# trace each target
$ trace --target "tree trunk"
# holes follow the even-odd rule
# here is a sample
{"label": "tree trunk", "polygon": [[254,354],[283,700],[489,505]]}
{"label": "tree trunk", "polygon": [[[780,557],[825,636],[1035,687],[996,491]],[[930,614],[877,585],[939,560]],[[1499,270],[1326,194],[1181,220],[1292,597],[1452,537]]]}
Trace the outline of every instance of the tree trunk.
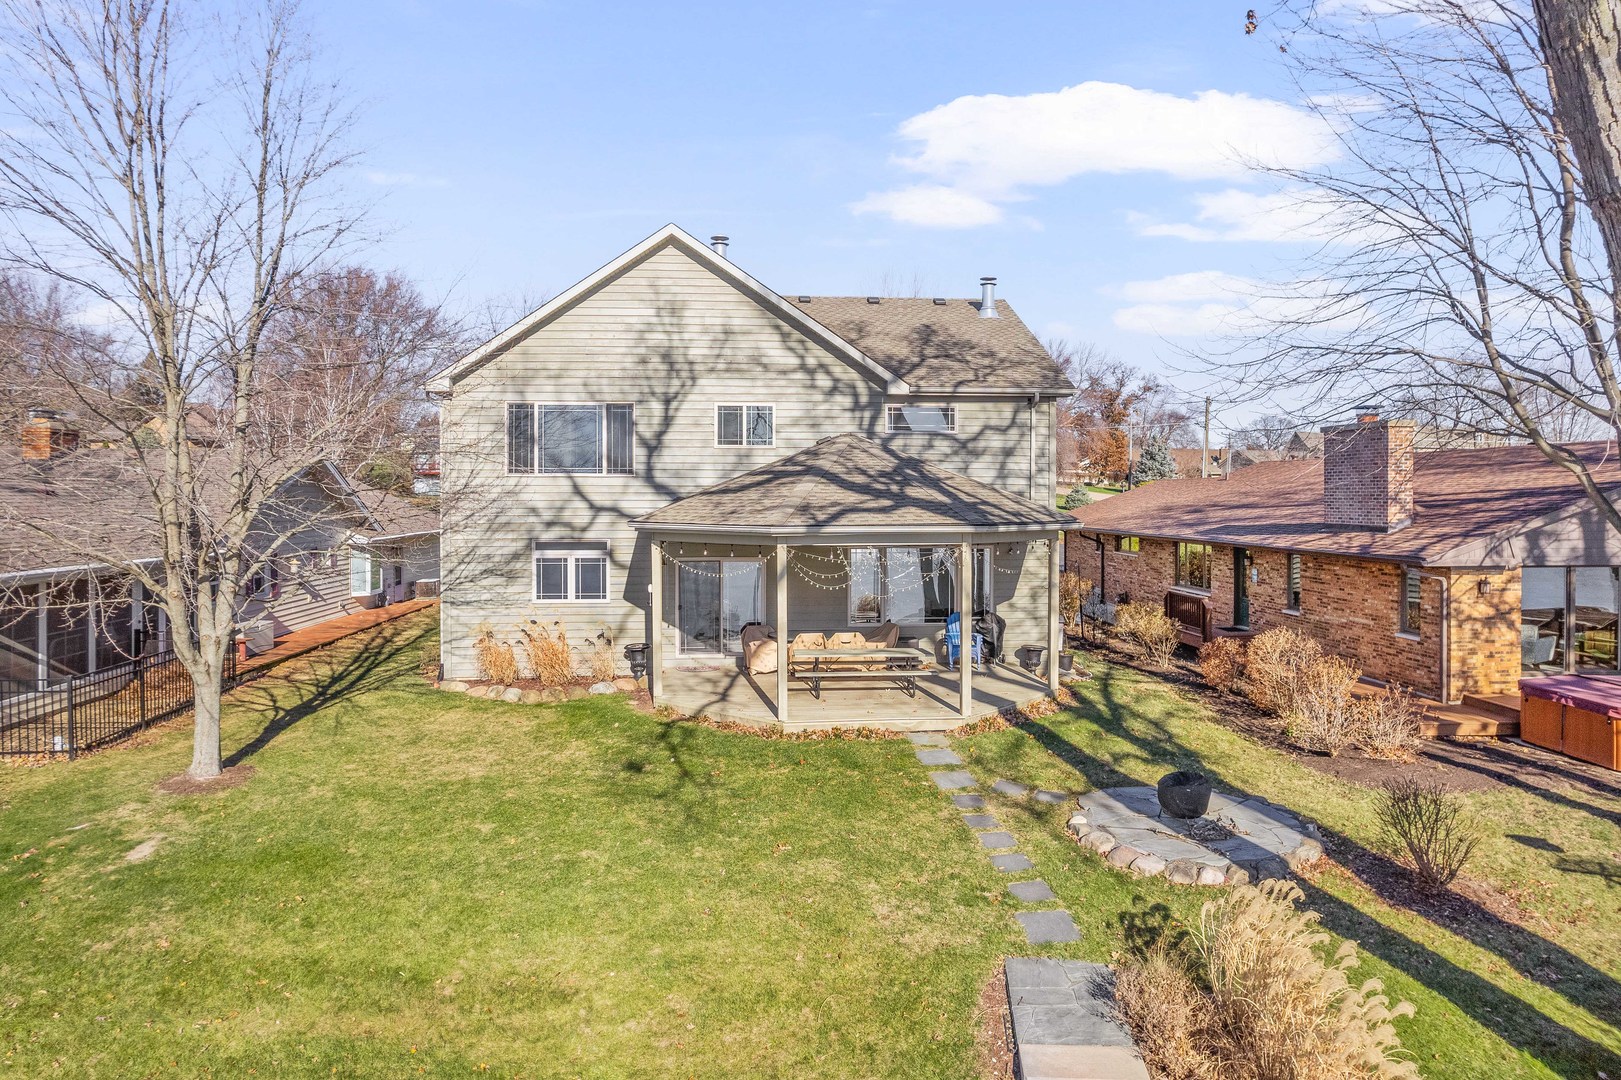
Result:
{"label": "tree trunk", "polygon": [[1552,76],[1556,116],[1568,139],[1582,179],[1584,197],[1601,233],[1614,286],[1621,289],[1621,0],[1533,0],[1544,54]]}
{"label": "tree trunk", "polygon": [[194,693],[194,755],[186,774],[194,779],[205,780],[217,777],[222,773],[220,724],[222,691],[218,667],[211,674],[193,675]]}

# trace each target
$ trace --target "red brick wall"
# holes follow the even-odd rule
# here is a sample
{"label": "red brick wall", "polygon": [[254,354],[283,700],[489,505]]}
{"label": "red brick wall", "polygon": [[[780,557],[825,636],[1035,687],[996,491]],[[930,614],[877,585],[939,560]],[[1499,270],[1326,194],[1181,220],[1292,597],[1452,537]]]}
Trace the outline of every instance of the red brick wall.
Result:
{"label": "red brick wall", "polygon": [[[1421,582],[1423,609],[1419,638],[1399,633],[1399,602],[1403,570],[1396,564],[1309,553],[1302,554],[1302,600],[1300,614],[1286,613],[1287,560],[1283,551],[1251,548],[1254,577],[1249,586],[1250,625],[1256,632],[1287,625],[1312,637],[1326,650],[1355,662],[1367,677],[1406,685],[1427,696],[1439,695],[1441,582],[1429,577]],[[1449,649],[1453,664],[1451,694],[1501,692],[1514,686],[1519,664],[1518,573],[1457,572],[1453,587]],[[1174,585],[1174,543],[1144,538],[1137,556],[1114,552],[1113,538],[1105,535],[1106,598],[1113,601],[1124,591],[1132,600],[1157,605]],[[1209,597],[1216,627],[1232,624],[1232,547],[1212,546],[1213,579]],[[1076,533],[1067,540],[1069,567],[1098,584],[1100,555],[1089,534]],[[1487,597],[1479,597],[1476,583],[1481,576],[1492,576],[1495,586]]]}
{"label": "red brick wall", "polygon": [[1329,523],[1385,530],[1412,521],[1414,499],[1414,422],[1397,420],[1363,422],[1324,429],[1324,510]]}

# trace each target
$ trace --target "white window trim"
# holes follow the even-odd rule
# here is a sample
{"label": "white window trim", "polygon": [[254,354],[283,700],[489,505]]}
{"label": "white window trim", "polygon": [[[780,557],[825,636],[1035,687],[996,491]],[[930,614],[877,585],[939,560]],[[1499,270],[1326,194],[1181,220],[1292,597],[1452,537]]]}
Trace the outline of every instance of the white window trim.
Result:
{"label": "white window trim", "polygon": [[[775,415],[776,407],[775,402],[746,401],[719,401],[714,403],[713,422],[714,447],[718,449],[739,450],[775,448],[777,444]],[[771,426],[772,438],[770,442],[761,444],[747,442],[747,408],[768,408],[771,412]],[[722,443],[719,438],[720,433],[719,410],[723,407],[745,409],[741,423],[745,441],[738,443]]]}
{"label": "white window trim", "polygon": [[[932,403],[928,402],[915,402],[910,404],[886,403],[885,410],[885,431],[889,434],[907,434],[930,435],[957,434],[959,429],[959,414],[957,404],[949,402]],[[949,426],[941,430],[919,430],[908,428],[895,428],[893,421],[895,411],[908,408],[933,408],[945,410],[949,416]]]}
{"label": "white window trim", "polygon": [[[510,400],[504,403],[501,420],[503,427],[503,439],[506,446],[506,475],[543,477],[556,476],[633,476],[637,474],[638,452],[636,435],[637,419],[637,405],[631,401],[538,401]],[[540,408],[557,406],[596,407],[601,413],[599,444],[599,457],[602,467],[594,471],[574,471],[546,472],[541,467],[541,435]],[[605,409],[609,406],[623,406],[631,409],[630,469],[625,472],[609,472],[606,468],[608,428]],[[534,410],[532,418],[534,441],[534,453],[530,470],[513,470],[511,466],[511,443],[510,410],[511,405],[528,405]]]}
{"label": "white window trim", "polygon": [[[532,541],[530,559],[532,580],[530,594],[531,602],[535,604],[601,604],[611,602],[613,594],[611,545],[606,541],[562,541],[554,539]],[[539,561],[544,557],[568,559],[566,582],[569,595],[565,598],[540,598]],[[604,593],[602,597],[577,597],[577,572],[576,563],[580,558],[601,559],[604,563]],[[572,542],[571,547],[550,547],[546,545]]]}

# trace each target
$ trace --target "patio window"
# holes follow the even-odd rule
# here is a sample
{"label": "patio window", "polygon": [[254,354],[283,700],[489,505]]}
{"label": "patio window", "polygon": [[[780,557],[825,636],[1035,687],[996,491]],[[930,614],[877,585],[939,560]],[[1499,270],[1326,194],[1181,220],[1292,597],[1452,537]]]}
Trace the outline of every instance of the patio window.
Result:
{"label": "patio window", "polygon": [[1119,553],[1134,555],[1140,553],[1140,537],[1132,536],[1116,536],[1114,543],[1114,550]]}
{"label": "patio window", "polygon": [[381,561],[376,552],[363,548],[355,548],[350,553],[350,580],[351,596],[364,596],[374,594],[382,589]]}
{"label": "patio window", "polygon": [[717,405],[715,419],[715,441],[717,447],[770,447],[774,445],[774,405]]}
{"label": "patio window", "polygon": [[1418,636],[1421,632],[1422,612],[1422,580],[1418,569],[1406,566],[1403,570],[1400,603],[1400,629],[1402,633]]}
{"label": "patio window", "polygon": [[1176,584],[1181,587],[1208,590],[1211,586],[1211,546],[1204,543],[1178,542],[1176,546],[1175,559],[1175,576]]}
{"label": "patio window", "polygon": [[634,406],[629,404],[551,404],[509,403],[507,415],[508,473],[631,475],[634,469]]}
{"label": "patio window", "polygon": [[608,599],[608,545],[604,542],[561,542],[535,540],[533,544],[534,574],[534,596],[537,601],[599,601]]}
{"label": "patio window", "polygon": [[1286,557],[1287,562],[1286,581],[1286,599],[1285,610],[1298,613],[1301,607],[1302,591],[1302,556],[1298,553],[1289,553]]}
{"label": "patio window", "polygon": [[943,623],[955,608],[956,576],[952,548],[849,548],[849,568],[848,617],[851,625],[874,624],[888,621],[900,624]]}
{"label": "patio window", "polygon": [[1520,617],[1523,672],[1528,675],[1560,674],[1565,672],[1614,674],[1621,666],[1617,648],[1617,624],[1621,609],[1621,567],[1532,567],[1522,568]]}
{"label": "patio window", "polygon": [[957,410],[955,405],[890,404],[886,408],[886,427],[888,432],[953,433],[957,432]]}

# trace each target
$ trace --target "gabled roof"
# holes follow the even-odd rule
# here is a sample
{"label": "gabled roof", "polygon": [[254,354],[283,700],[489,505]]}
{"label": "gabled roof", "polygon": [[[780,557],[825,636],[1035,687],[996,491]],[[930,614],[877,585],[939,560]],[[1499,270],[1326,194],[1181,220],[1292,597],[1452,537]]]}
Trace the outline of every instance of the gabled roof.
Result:
{"label": "gabled roof", "polygon": [[854,434],[842,434],[822,439],[812,446],[699,491],[630,522],[632,527],[773,533],[860,531],[874,532],[1061,529],[1075,525],[1067,515]]}
{"label": "gabled roof", "polygon": [[980,318],[980,300],[913,298],[813,296],[795,298],[793,304],[911,384],[917,393],[1020,392],[1068,396],[1077,388],[1004,299],[995,301],[998,318]]}
{"label": "gabled roof", "polygon": [[847,361],[870,374],[892,393],[907,393],[909,389],[904,380],[807,315],[678,226],[669,224],[561,293],[434,376],[426,383],[429,394],[448,394],[455,383],[616,278],[666,247],[675,246],[761,303],[764,307]]}
{"label": "gabled roof", "polygon": [[[1230,478],[1159,481],[1073,511],[1073,515],[1088,531],[1348,555],[1439,566],[1469,565],[1492,543],[1517,534],[1584,505],[1586,496],[1571,473],[1550,461],[1533,446],[1523,445],[1415,454],[1415,508],[1411,524],[1390,533],[1326,523],[1323,510],[1323,462],[1318,459],[1264,462],[1233,472]],[[1572,445],[1604,486],[1621,486],[1621,466],[1614,443],[1594,442]]]}
{"label": "gabled roof", "polygon": [[437,498],[408,497],[377,488],[357,487],[356,494],[367,507],[375,523],[364,539],[372,543],[438,534],[441,527],[441,513]]}

